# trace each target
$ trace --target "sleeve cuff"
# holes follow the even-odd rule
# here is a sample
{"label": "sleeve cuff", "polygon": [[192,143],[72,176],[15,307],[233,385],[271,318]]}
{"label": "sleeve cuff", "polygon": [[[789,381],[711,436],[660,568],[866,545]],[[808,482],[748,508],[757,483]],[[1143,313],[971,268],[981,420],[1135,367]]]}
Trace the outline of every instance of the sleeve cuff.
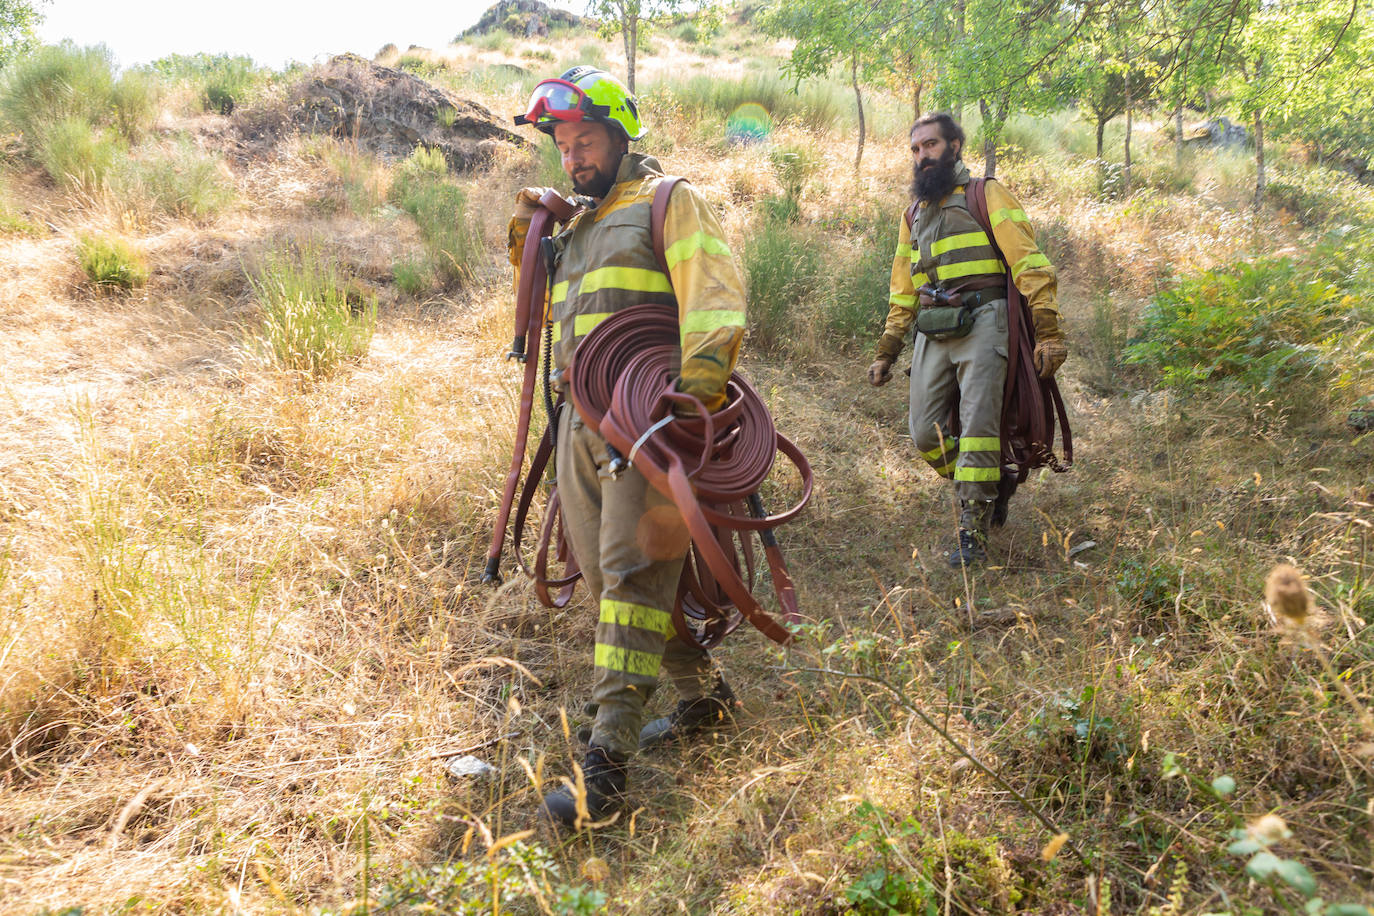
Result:
{"label": "sleeve cuff", "polygon": [[890,358],[895,360],[902,350],[903,344],[902,338],[889,333],[885,333],[880,340],[877,347],[877,356],[880,358]]}

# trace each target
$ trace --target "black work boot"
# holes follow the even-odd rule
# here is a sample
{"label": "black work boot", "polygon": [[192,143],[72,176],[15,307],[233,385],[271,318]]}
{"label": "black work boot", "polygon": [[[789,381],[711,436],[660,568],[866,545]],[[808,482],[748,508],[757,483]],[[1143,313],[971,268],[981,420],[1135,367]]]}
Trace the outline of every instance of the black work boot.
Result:
{"label": "black work boot", "polygon": [[734,710],[737,703],[734,692],[718,673],[713,688],[709,694],[692,699],[681,700],[670,715],[653,720],[642,728],[639,737],[640,748],[645,749],[700,735],[712,730],[731,727],[734,722]]}
{"label": "black work boot", "polygon": [[998,485],[997,496],[994,501],[990,521],[991,527],[998,528],[1002,527],[1007,521],[1010,500],[1017,490],[1019,483],[1018,479],[1019,469],[1014,466],[1003,466]]}
{"label": "black work boot", "polygon": [[[579,817],[575,788],[563,785],[544,796],[539,812],[540,819],[555,825],[578,829],[590,822],[602,821],[623,805],[626,791],[627,769],[625,762],[615,757],[603,748],[594,746],[588,750],[582,766],[586,811],[589,821],[583,823]],[[575,776],[571,780],[576,787]]]}
{"label": "black work boot", "polygon": [[994,501],[965,500],[960,503],[961,508],[957,546],[948,555],[949,565],[955,568],[982,565],[987,559],[986,548]]}

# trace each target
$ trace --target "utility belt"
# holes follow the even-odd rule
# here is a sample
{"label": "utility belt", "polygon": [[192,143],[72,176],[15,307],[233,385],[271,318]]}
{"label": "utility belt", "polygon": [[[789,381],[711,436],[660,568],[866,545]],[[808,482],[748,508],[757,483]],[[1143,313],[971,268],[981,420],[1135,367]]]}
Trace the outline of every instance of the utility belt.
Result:
{"label": "utility belt", "polygon": [[974,323],[974,310],[980,306],[1007,298],[1005,288],[1000,281],[997,285],[978,289],[951,291],[927,285],[920,288],[918,294],[922,304],[917,311],[915,325],[918,331],[933,340],[945,340],[961,338],[970,334]]}

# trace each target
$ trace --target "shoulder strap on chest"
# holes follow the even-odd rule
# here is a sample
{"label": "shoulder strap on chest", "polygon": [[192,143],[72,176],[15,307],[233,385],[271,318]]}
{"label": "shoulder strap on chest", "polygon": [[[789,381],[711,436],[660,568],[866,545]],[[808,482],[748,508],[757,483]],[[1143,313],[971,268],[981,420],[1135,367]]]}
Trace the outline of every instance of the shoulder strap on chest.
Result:
{"label": "shoulder strap on chest", "polygon": [[905,223],[909,231],[914,225],[919,207],[919,201],[913,201],[906,210],[904,214]]}
{"label": "shoulder strap on chest", "polygon": [[665,231],[666,213],[671,193],[678,183],[687,180],[678,176],[667,176],[657,184],[651,208],[651,235],[654,254],[660,268],[665,276],[670,276],[665,247]]}
{"label": "shoulder strap on chest", "polygon": [[986,197],[986,178],[975,178],[970,180],[965,190],[965,197],[967,208],[982,230],[986,233],[991,244],[1001,258],[1006,261],[997,243],[991,226]]}

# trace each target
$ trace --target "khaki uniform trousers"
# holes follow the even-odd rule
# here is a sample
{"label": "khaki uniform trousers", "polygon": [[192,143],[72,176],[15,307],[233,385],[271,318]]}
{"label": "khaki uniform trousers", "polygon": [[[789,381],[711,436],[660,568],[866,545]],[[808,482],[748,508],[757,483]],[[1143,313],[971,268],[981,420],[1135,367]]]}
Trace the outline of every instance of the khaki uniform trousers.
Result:
{"label": "khaki uniform trousers", "polygon": [[559,415],[556,471],[565,531],[591,595],[599,599],[599,618],[595,633],[595,681],[592,700],[598,704],[590,743],[625,759],[637,753],[645,703],[656,687],[661,663],[683,700],[704,695],[713,670],[709,654],[685,643],[677,636],[670,617],[689,540],[680,514],[671,502],[651,486],[640,472],[631,468],[614,480],[609,476],[605,439],[584,424],[571,405],[565,405]]}
{"label": "khaki uniform trousers", "polygon": [[[1000,428],[1008,355],[1007,302],[1002,298],[976,307],[972,331],[965,337],[940,341],[915,333],[910,390],[909,429],[916,448],[937,473],[955,482],[956,497],[961,501],[994,501],[1001,474],[1001,451]],[[961,436],[953,437],[947,429],[951,406],[958,396]]]}

